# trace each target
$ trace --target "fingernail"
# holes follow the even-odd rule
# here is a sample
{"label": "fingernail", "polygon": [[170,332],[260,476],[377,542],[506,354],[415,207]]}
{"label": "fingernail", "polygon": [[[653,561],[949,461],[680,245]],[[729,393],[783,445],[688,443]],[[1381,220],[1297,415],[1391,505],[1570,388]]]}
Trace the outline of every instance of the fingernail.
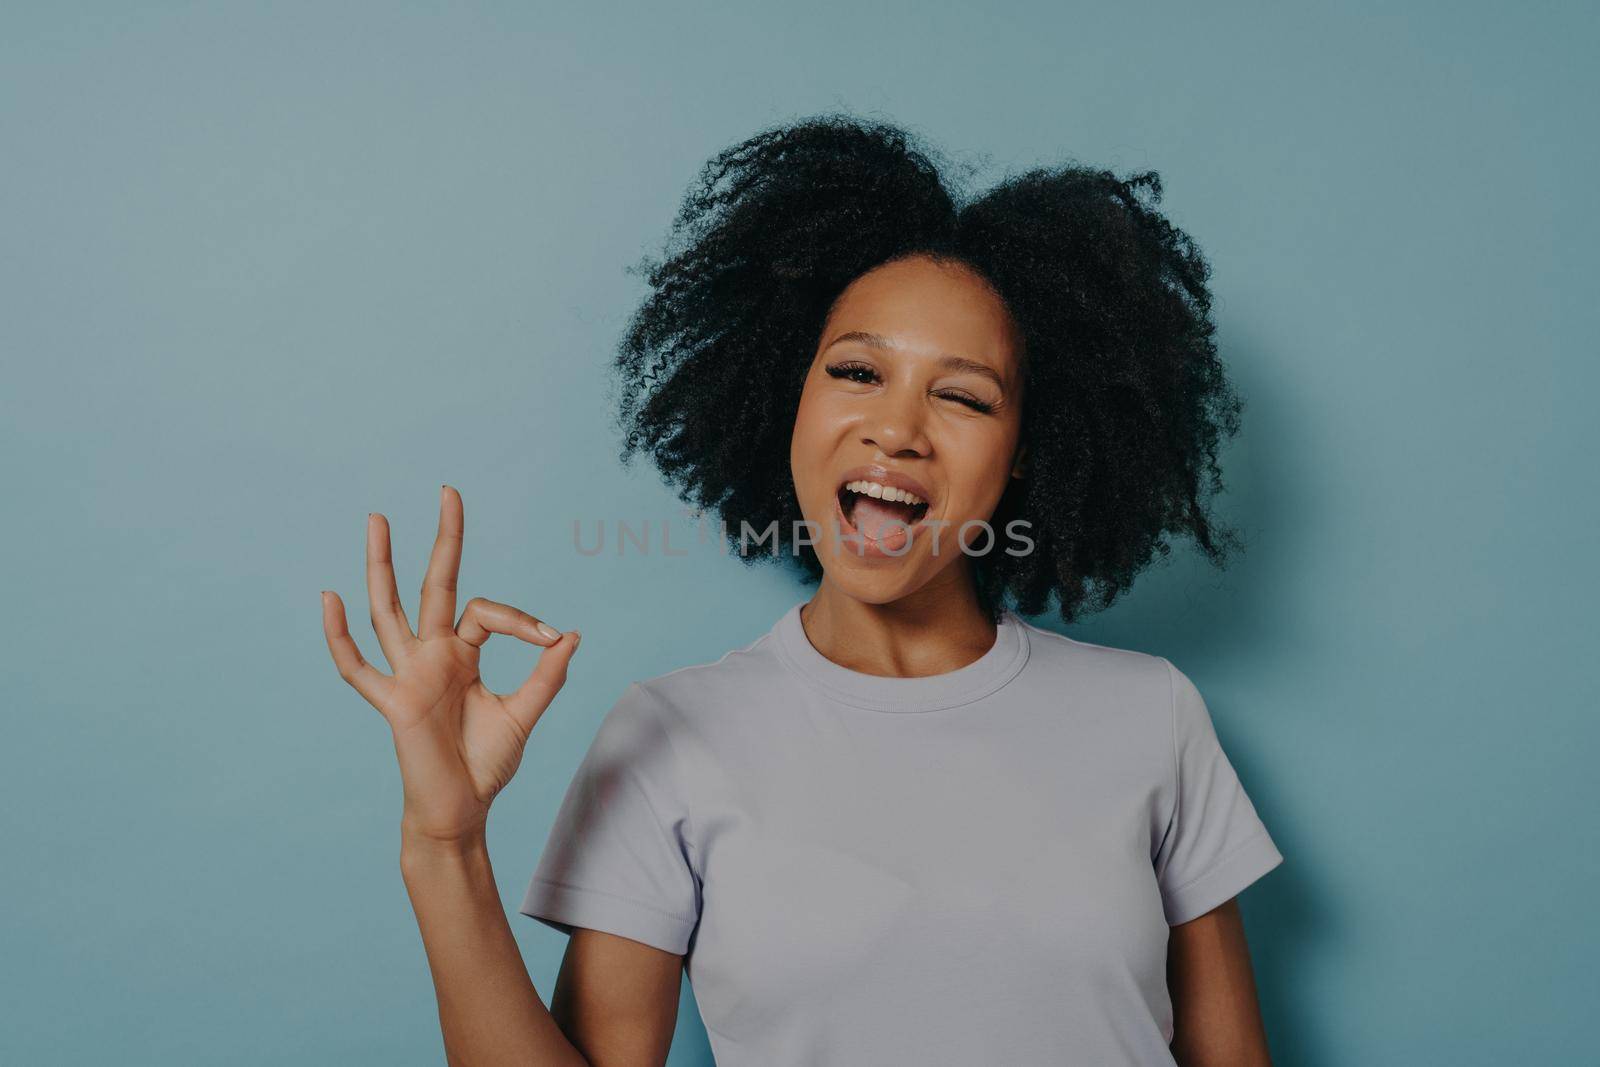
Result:
{"label": "fingernail", "polygon": [[581,643],[582,636],[580,631],[573,631],[574,637],[574,648],[575,650]]}
{"label": "fingernail", "polygon": [[537,623],[537,628],[541,635],[553,642],[559,641],[561,637],[561,633],[543,622]]}

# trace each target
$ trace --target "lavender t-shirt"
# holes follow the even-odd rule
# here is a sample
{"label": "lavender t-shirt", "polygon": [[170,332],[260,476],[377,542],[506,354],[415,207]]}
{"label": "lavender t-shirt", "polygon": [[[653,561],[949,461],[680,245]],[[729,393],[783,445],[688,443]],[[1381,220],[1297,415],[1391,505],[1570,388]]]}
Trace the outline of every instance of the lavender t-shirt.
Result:
{"label": "lavender t-shirt", "polygon": [[1006,613],[990,651],[958,671],[918,679],[855,673],[825,658],[808,642],[796,604],[760,639],[721,658],[630,685],[604,719],[564,798],[520,910],[559,930],[593,927],[682,954],[718,1067],[809,1065],[1171,1065],[1172,1011],[1165,979],[1168,930],[1227,901],[1282,860],[1220,747],[1202,696],[1165,657],[1071,640]]}

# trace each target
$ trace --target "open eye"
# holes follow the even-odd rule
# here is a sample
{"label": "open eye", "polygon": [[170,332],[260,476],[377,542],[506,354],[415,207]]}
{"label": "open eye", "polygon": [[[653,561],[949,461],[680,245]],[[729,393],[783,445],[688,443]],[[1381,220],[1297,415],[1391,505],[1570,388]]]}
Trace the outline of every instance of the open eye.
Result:
{"label": "open eye", "polygon": [[827,365],[826,371],[832,378],[849,380],[864,384],[870,384],[876,381],[878,377],[874,368],[867,364],[859,362],[843,362]]}

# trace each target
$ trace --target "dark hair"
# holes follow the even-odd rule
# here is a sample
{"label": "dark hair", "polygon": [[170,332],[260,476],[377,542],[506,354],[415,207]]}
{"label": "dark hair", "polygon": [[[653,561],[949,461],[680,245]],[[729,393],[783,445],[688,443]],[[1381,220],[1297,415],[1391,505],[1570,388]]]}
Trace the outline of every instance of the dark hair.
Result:
{"label": "dark hair", "polygon": [[[781,555],[797,560],[811,581],[823,572],[813,548],[792,549],[791,534],[801,516],[788,464],[790,439],[801,390],[831,307],[850,282],[878,265],[916,252],[969,265],[999,293],[1023,336],[1025,473],[1004,494],[993,517],[997,549],[971,559],[981,601],[994,616],[1008,598],[1022,614],[1040,615],[1054,592],[1064,621],[1110,605],[1157,554],[1169,554],[1168,533],[1187,534],[1218,567],[1240,541],[1208,516],[1207,498],[1222,489],[1218,445],[1237,431],[1242,404],[1227,380],[1214,343],[1208,264],[1191,239],[1154,210],[1162,189],[1155,171],[1118,180],[1111,172],[1073,164],[1027,170],[971,200],[958,199],[929,151],[901,127],[830,114],[770,128],[712,157],[682,203],[662,255],[637,265],[652,290],[630,321],[614,363],[621,385],[622,460],[645,451],[685,502],[720,516],[735,543],[743,522],[760,532],[776,521]],[[1004,523],[1028,519],[1035,549],[1020,557],[1004,553]]]}

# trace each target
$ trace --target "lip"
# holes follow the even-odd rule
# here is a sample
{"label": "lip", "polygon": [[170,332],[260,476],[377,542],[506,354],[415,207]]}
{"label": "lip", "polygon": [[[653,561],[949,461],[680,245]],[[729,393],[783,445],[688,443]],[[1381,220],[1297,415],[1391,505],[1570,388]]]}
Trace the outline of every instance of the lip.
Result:
{"label": "lip", "polygon": [[917,480],[907,475],[891,471],[880,465],[873,464],[855,467],[843,473],[836,484],[836,493],[848,482],[862,480],[872,481],[915,494],[926,503],[931,512],[934,502],[932,493]]}
{"label": "lip", "polygon": [[866,465],[849,469],[841,476],[834,494],[834,516],[840,530],[845,532],[855,547],[845,550],[845,554],[861,559],[900,559],[906,554],[909,544],[892,553],[880,542],[868,537],[855,528],[844,515],[838,500],[839,492],[847,482],[861,480],[872,481],[915,494],[925,502],[923,518],[906,529],[906,536],[913,539],[927,517],[933,513],[933,497],[926,487],[910,476],[891,471],[880,465]]}

